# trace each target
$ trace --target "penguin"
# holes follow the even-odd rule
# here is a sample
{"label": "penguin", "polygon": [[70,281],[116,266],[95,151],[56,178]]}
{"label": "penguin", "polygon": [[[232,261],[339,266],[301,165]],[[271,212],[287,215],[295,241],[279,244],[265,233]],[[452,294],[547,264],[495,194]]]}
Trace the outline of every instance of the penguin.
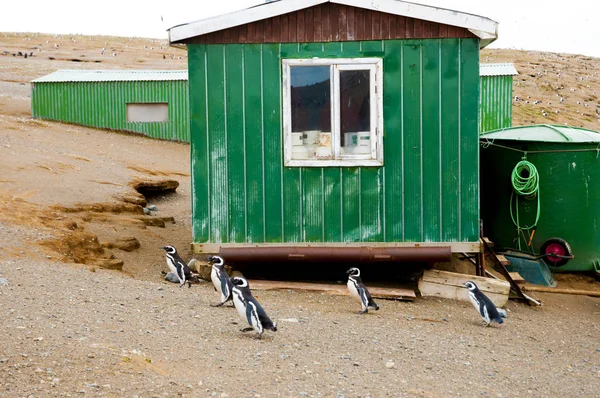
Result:
{"label": "penguin", "polygon": [[232,286],[231,281],[224,267],[224,261],[222,257],[218,256],[211,256],[206,259],[212,263],[211,278],[213,284],[216,291],[220,292],[221,298],[221,302],[217,304],[210,306],[216,307],[221,306],[228,301],[232,300]]}
{"label": "penguin", "polygon": [[359,314],[367,313],[370,308],[372,309],[379,310],[379,307],[372,298],[368,290],[364,285],[361,280],[360,275],[360,270],[357,268],[350,268],[347,272],[348,276],[349,274],[347,285],[349,291],[352,296],[358,299],[361,303],[362,309]]}
{"label": "penguin", "polygon": [[170,245],[162,247],[166,252],[166,261],[169,268],[172,273],[176,275],[179,280],[181,288],[187,282],[189,287],[191,287],[191,281],[196,279],[194,275],[192,275],[191,271],[187,264],[183,261],[177,252],[176,248]]}
{"label": "penguin", "polygon": [[233,302],[235,307],[242,318],[247,321],[250,326],[241,330],[243,332],[254,330],[257,332],[257,337],[260,339],[265,328],[274,332],[277,332],[277,326],[267,315],[263,308],[253,296],[250,290],[248,282],[245,278],[239,277],[235,277],[231,278]]}
{"label": "penguin", "polygon": [[502,324],[503,320],[499,311],[489,298],[483,293],[479,289],[473,281],[467,281],[464,285],[469,291],[469,299],[482,318],[485,322],[486,326],[490,326],[492,322],[497,322],[498,324]]}

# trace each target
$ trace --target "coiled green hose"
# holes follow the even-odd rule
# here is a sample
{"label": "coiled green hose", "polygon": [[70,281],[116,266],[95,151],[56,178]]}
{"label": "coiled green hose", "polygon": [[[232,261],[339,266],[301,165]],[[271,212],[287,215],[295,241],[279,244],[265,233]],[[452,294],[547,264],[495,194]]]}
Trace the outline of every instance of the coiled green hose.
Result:
{"label": "coiled green hose", "polygon": [[[521,249],[521,237],[525,238],[524,231],[534,231],[540,218],[539,174],[536,167],[524,158],[514,168],[511,175],[511,179],[513,190],[511,194],[510,208],[510,212],[513,223],[517,227],[518,239],[518,248]],[[537,209],[535,221],[531,226],[520,226],[518,203],[519,201],[519,196],[529,200],[534,200],[537,196]],[[515,211],[513,214],[513,196],[515,199]],[[529,246],[533,236],[530,233]]]}

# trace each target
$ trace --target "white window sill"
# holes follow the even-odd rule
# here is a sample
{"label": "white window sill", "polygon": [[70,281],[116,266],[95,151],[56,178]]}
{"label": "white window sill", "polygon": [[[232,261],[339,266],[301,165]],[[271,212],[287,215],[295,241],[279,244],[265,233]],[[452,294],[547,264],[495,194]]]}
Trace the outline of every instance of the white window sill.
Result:
{"label": "white window sill", "polygon": [[383,161],[370,159],[370,160],[365,159],[361,160],[340,160],[289,160],[285,162],[285,167],[365,167],[379,167],[383,166]]}

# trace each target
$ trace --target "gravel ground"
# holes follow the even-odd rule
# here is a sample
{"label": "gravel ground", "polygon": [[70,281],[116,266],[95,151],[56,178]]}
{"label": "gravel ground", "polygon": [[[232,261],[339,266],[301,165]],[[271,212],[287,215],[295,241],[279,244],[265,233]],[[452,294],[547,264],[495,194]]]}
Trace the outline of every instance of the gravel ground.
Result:
{"label": "gravel ground", "polygon": [[[0,302],[0,397],[93,396],[304,397],[395,397],[514,396],[600,397],[600,298],[539,293],[545,306],[534,308],[512,301],[508,303],[509,317],[501,327],[485,328],[470,303],[419,297],[414,302],[378,301],[382,310],[357,316],[358,304],[349,297],[288,291],[254,293],[278,327],[277,333],[266,332],[261,340],[239,330],[245,326],[234,309],[209,307],[219,299],[210,285],[202,284],[183,289],[162,280],[160,270],[167,270],[161,245],[176,244],[185,259],[189,258],[190,224],[189,146],[29,119],[29,80],[59,68],[73,68],[66,60],[72,51],[64,37],[59,50],[64,54],[52,54],[54,36],[39,37],[39,42],[50,41],[39,56],[26,60],[3,56],[0,67],[0,270]],[[181,183],[176,195],[156,199],[160,216],[173,216],[177,222],[163,228],[147,227],[131,221],[131,215],[67,213],[51,207],[114,201],[116,196],[128,191],[131,179],[153,176],[175,178]],[[39,243],[50,239],[67,240],[75,224],[82,237],[96,237],[101,242],[124,236],[136,236],[142,246],[133,252],[107,251],[125,262],[122,272],[68,262],[65,253],[58,253]],[[111,39],[111,45],[123,47],[121,55],[104,61],[103,67],[140,67],[136,60],[144,58],[146,67],[184,69],[185,61],[163,65],[162,54],[147,55],[142,38],[124,43]],[[559,287],[599,289],[590,279],[560,276]],[[22,36],[5,36],[0,42],[9,51],[24,49]],[[93,55],[106,40],[79,39],[77,46]]]}
{"label": "gravel ground", "polygon": [[[238,331],[244,326],[232,307],[214,308],[208,305],[217,301],[217,295],[208,283],[180,289],[172,283],[135,280],[113,271],[92,271],[71,265],[39,259],[6,259],[0,262],[0,277],[8,279],[9,286],[0,286],[0,317],[3,321],[0,345],[0,396],[68,396],[88,394],[96,396],[211,396],[226,397],[309,396],[426,396],[598,396],[600,379],[600,300],[583,296],[564,305],[559,295],[546,295],[547,305],[537,309],[510,301],[508,319],[502,327],[483,327],[470,304],[448,300],[419,298],[414,303],[380,301],[381,311],[361,316],[356,314],[357,304],[348,297],[286,291],[254,293],[271,317],[279,323],[277,333],[266,332],[262,339]],[[2,240],[18,239],[19,232],[3,225]]]}

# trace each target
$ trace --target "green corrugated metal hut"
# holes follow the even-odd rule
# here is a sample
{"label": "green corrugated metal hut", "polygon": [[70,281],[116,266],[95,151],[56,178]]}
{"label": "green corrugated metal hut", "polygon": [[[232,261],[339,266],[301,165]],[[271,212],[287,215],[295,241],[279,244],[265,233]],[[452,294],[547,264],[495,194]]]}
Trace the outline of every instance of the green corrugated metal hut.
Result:
{"label": "green corrugated metal hut", "polygon": [[[553,271],[594,271],[600,275],[600,160],[597,153],[600,143],[600,132],[574,127],[554,125],[531,125],[493,131],[481,135],[481,168],[482,172],[481,193],[481,209],[486,235],[500,248],[518,248],[538,254],[546,254],[545,243],[554,238],[559,238],[567,241],[574,257],[563,265],[556,259],[547,261]],[[537,168],[539,187],[537,195],[529,200],[513,193],[512,177],[513,169],[524,157]],[[518,174],[524,178],[530,174],[523,171]],[[531,231],[535,225],[535,234]]]}
{"label": "green corrugated metal hut", "polygon": [[171,45],[187,44],[189,64],[194,249],[198,252],[217,252],[223,248],[265,246],[360,246],[383,247],[443,245],[458,253],[479,251],[478,113],[479,93],[479,49],[496,39],[497,23],[483,17],[395,0],[285,0],[272,2],[230,14],[173,27],[169,31]]}
{"label": "green corrugated metal hut", "polygon": [[480,133],[493,130],[512,127],[512,94],[513,76],[518,75],[518,72],[512,63],[498,63],[494,64],[480,64],[480,112],[479,129]]}
{"label": "green corrugated metal hut", "polygon": [[32,116],[36,118],[73,123],[91,127],[139,133],[155,138],[189,142],[189,132],[187,71],[160,70],[60,70],[32,81]]}

